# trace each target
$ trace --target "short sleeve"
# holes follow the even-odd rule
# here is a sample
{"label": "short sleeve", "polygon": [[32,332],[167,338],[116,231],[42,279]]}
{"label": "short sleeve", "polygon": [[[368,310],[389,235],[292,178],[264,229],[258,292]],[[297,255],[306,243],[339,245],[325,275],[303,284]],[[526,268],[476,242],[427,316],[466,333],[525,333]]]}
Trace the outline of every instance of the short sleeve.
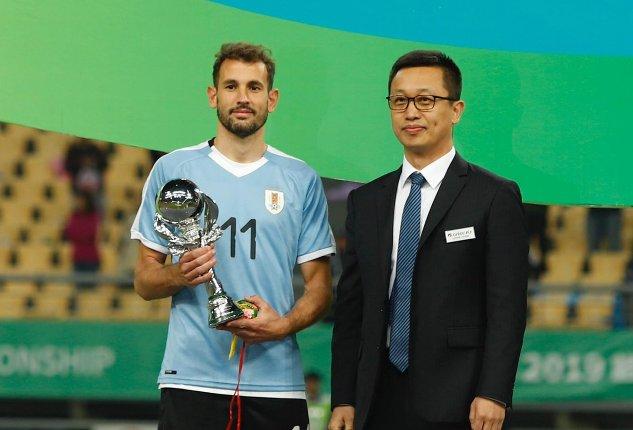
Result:
{"label": "short sleeve", "polygon": [[312,171],[307,189],[303,207],[301,230],[299,241],[297,263],[300,264],[324,256],[335,254],[335,247],[334,238],[329,224],[327,202],[321,181],[316,173]]}
{"label": "short sleeve", "polygon": [[165,176],[163,170],[163,160],[159,159],[152,169],[144,185],[142,192],[142,198],[140,206],[131,229],[131,238],[139,240],[147,247],[166,255],[170,253],[168,247],[168,242],[157,233],[154,228],[154,218],[156,210],[155,205],[155,199],[158,192],[165,182]]}

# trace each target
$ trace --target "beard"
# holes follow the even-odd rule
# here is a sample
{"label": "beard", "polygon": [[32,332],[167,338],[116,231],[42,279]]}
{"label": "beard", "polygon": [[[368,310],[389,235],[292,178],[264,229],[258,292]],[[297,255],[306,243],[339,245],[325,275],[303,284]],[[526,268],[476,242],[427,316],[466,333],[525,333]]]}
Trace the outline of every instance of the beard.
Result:
{"label": "beard", "polygon": [[[254,109],[249,106],[238,105],[237,107],[228,110],[228,112],[220,109],[216,110],[218,119],[223,126],[231,133],[243,139],[257,132],[267,121],[268,112],[264,110],[263,114],[258,114]],[[232,112],[237,109],[243,109],[245,108],[249,109],[253,112],[253,116],[250,120],[244,121],[236,119],[230,116]]]}

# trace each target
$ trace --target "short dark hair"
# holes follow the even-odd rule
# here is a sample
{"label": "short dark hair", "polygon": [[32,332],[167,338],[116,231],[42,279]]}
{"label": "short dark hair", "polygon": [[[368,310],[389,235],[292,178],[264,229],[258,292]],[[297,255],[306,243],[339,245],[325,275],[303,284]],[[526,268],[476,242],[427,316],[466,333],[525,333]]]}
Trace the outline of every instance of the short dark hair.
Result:
{"label": "short dark hair", "polygon": [[396,60],[391,69],[388,84],[388,94],[391,90],[391,84],[396,73],[403,68],[418,67],[437,67],[442,69],[443,75],[444,83],[449,93],[450,98],[461,99],[462,80],[460,70],[453,60],[445,54],[439,51],[415,50],[405,54]]}
{"label": "short dark hair", "polygon": [[226,43],[222,45],[219,52],[215,54],[216,59],[213,66],[213,82],[216,87],[218,83],[219,71],[222,63],[227,59],[236,60],[248,63],[252,63],[263,62],[266,68],[268,77],[268,88],[272,89],[275,71],[275,64],[270,50],[262,45],[255,45],[244,42],[238,42],[236,43]]}

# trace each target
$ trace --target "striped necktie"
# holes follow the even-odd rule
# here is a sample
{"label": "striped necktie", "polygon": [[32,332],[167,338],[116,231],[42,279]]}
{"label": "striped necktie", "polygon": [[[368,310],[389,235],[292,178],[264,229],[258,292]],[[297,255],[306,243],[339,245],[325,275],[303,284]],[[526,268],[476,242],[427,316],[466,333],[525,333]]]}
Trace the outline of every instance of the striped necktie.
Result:
{"label": "striped necktie", "polygon": [[421,187],[425,180],[420,172],[415,172],[410,175],[411,187],[410,192],[405,204],[403,212],[398,245],[396,268],[396,275],[390,299],[390,325],[391,329],[390,336],[389,361],[402,373],[408,368],[409,356],[410,321],[410,308],[413,272],[415,264],[420,236],[421,200]]}

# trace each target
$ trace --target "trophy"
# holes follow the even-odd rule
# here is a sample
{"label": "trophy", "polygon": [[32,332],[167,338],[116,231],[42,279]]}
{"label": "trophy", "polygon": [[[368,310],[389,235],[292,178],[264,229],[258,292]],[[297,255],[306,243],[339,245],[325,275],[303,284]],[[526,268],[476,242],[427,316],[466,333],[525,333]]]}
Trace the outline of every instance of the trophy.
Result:
{"label": "trophy", "polygon": [[[169,241],[169,249],[172,255],[180,256],[188,251],[214,243],[221,237],[222,232],[216,223],[218,215],[218,206],[210,197],[200,191],[193,181],[185,179],[176,179],[168,182],[162,187],[156,197],[156,212],[154,220],[154,228],[163,237]],[[211,280],[204,284],[208,295],[208,323],[210,327],[214,328],[222,324],[242,317],[244,313],[226,293],[213,268],[210,269]]]}

